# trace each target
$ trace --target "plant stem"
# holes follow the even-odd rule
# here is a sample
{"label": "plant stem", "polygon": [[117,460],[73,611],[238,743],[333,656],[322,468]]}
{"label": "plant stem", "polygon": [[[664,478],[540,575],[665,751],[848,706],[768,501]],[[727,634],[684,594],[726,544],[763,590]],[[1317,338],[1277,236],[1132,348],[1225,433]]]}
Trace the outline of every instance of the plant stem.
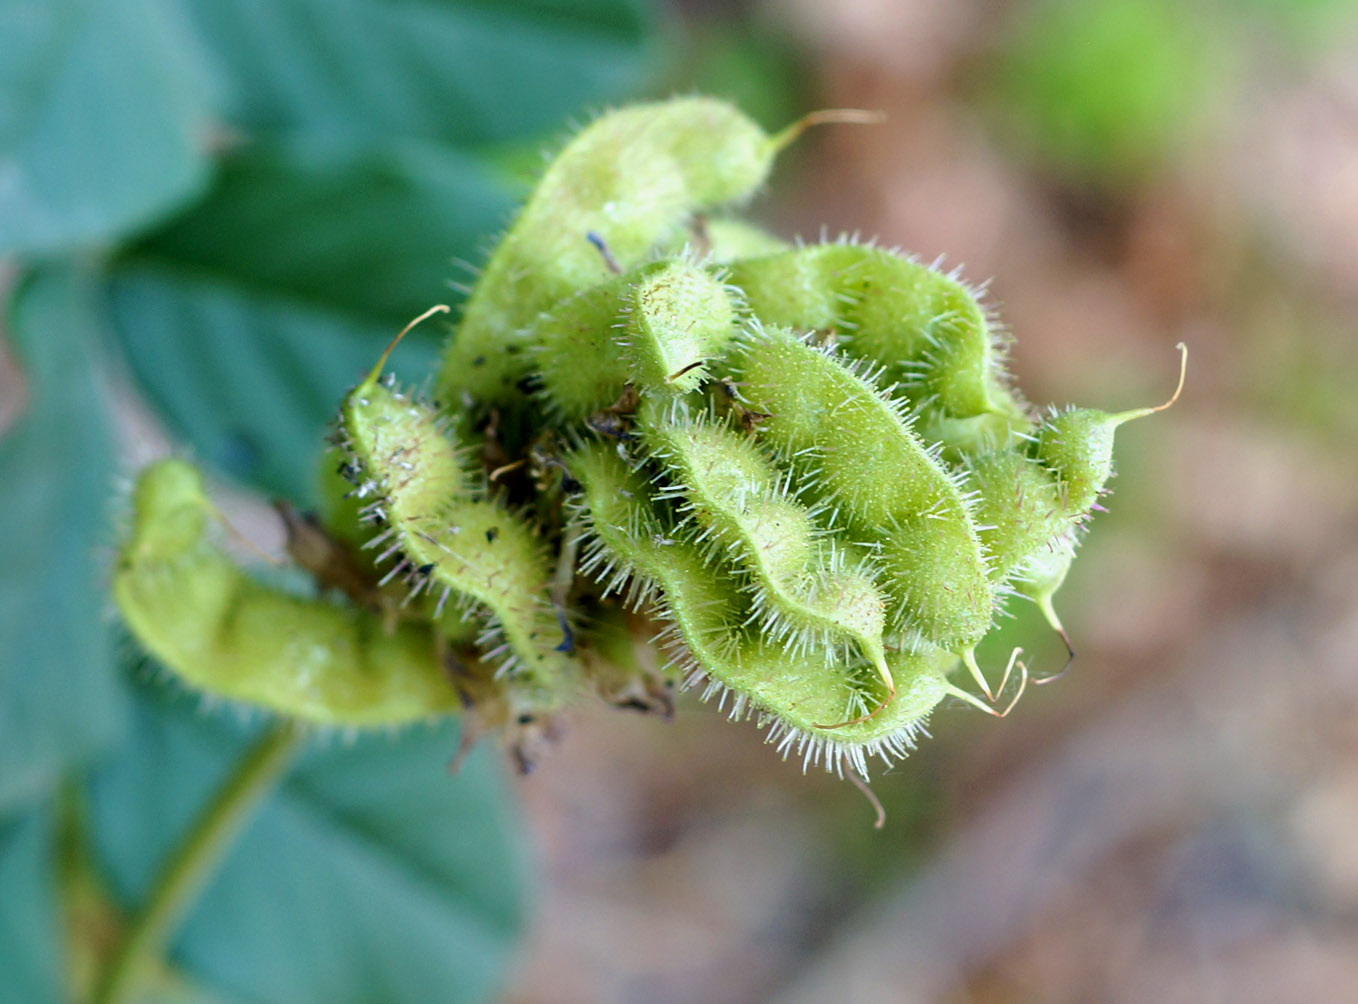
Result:
{"label": "plant stem", "polygon": [[283,723],[264,735],[244,756],[179,844],[166,860],[145,904],[133,921],[122,943],[110,962],[95,998],[96,1004],[126,1004],[143,979],[148,965],[161,956],[166,940],[186,909],[194,900],[256,808],[288,766],[304,731],[290,723]]}

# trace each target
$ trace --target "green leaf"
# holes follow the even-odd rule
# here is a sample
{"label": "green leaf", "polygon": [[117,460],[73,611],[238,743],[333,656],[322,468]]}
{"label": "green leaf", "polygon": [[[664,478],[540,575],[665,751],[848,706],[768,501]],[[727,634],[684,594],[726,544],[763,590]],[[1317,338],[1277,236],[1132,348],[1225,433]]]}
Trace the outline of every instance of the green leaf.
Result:
{"label": "green leaf", "polygon": [[[112,266],[107,292],[113,327],[141,384],[175,429],[196,446],[200,458],[222,471],[298,500],[315,497],[315,457],[341,397],[371,367],[390,338],[412,317],[448,296],[454,258],[477,258],[476,246],[506,217],[509,199],[480,166],[443,149],[415,144],[378,146],[361,150],[291,144],[247,147],[228,160],[217,185],[206,199],[133,248]],[[427,324],[397,352],[397,370],[423,375],[446,326]]]}
{"label": "green leaf", "polygon": [[276,0],[270,3],[224,4],[214,0],[178,0],[197,29],[214,74],[217,103],[228,120],[248,130],[306,132],[353,137],[413,136],[465,144],[493,142],[557,129],[562,119],[636,87],[647,62],[643,45],[649,25],[648,4],[637,0],[510,0],[428,0],[400,3],[371,0]]}
{"label": "green leaf", "polygon": [[204,112],[193,68],[182,58],[183,43],[159,10],[159,0],[9,0],[0,16],[0,251],[47,253],[103,241],[150,221],[195,192],[204,178]]}
{"label": "green leaf", "polygon": [[[475,751],[455,777],[445,768],[457,745],[457,728],[451,724],[344,742],[335,736],[316,742],[251,822],[172,940],[169,961],[190,980],[233,999],[307,1004],[467,1002],[484,1000],[499,984],[523,924],[527,886],[524,849],[494,750]],[[139,700],[135,744],[95,774],[88,789],[93,850],[117,900],[129,909],[142,901],[162,861],[239,757],[252,731],[235,716],[205,716],[190,700],[157,688]]]}
{"label": "green leaf", "polygon": [[54,1004],[61,999],[61,953],[56,912],[55,880],[52,856],[53,838],[50,814],[45,807],[0,822],[0,930],[0,1004]]}
{"label": "green leaf", "polygon": [[68,766],[82,761],[116,740],[125,721],[123,699],[111,663],[96,550],[107,542],[106,505],[112,486],[107,406],[96,374],[95,329],[87,278],[73,269],[50,269],[33,274],[19,287],[10,306],[10,326],[28,384],[29,408],[0,443],[0,509],[10,527],[0,568],[0,751],[0,808],[46,791]]}
{"label": "green leaf", "polygon": [[1022,9],[989,88],[1000,130],[1014,138],[1033,160],[1072,180],[1124,184],[1142,179],[1180,151],[1204,126],[1229,82],[1232,58],[1229,21],[1214,25],[1206,8],[1170,0],[1043,0]]}

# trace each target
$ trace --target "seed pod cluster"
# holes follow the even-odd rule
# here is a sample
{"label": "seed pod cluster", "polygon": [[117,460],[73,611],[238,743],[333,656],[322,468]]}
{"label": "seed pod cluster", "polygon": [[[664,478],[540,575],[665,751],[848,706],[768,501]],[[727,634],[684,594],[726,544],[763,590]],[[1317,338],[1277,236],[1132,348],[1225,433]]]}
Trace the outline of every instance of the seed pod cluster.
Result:
{"label": "seed pod cluster", "polygon": [[[286,668],[227,672],[240,591],[260,590],[201,540],[202,492],[180,467],[149,471],[139,488],[136,527],[123,552],[115,593],[128,625],[160,659],[198,687],[314,719],[366,725],[466,706],[496,722],[546,720],[588,688],[620,705],[668,714],[670,683],[695,686],[737,718],[756,717],[782,754],[866,777],[870,755],[891,761],[908,753],[934,707],[950,696],[993,713],[1015,667],[1020,693],[1028,671],[1012,657],[996,689],[974,653],[1011,597],[1032,598],[1059,632],[1052,601],[1111,472],[1113,433],[1121,423],[1160,409],[1034,411],[1005,372],[1007,344],[973,287],[894,251],[846,240],[791,247],[728,214],[763,183],[774,156],[806,123],[770,136],[724,102],[689,97],[605,114],[565,145],[494,252],[469,297],[426,401],[382,380],[382,361],[342,402],[331,462],[343,477],[304,560],[325,586],[341,584],[341,600],[323,604],[267,594],[274,641],[334,620],[390,691],[362,709],[338,682],[358,672],[349,654],[307,671],[335,705],[285,686]],[[181,505],[141,505],[170,470],[183,482]],[[447,673],[447,652],[484,668],[467,688]],[[659,669],[636,639],[652,636],[668,659]],[[377,646],[395,650],[390,667],[379,666]]]}

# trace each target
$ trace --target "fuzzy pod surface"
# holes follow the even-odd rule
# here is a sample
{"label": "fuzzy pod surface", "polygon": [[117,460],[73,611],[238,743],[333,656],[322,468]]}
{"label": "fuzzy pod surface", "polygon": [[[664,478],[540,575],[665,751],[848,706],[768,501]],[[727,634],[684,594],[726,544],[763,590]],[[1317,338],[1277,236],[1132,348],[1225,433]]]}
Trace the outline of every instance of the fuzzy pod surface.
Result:
{"label": "fuzzy pod surface", "polygon": [[768,134],[733,106],[711,98],[693,97],[627,107],[603,115],[574,136],[554,159],[487,262],[465,306],[460,324],[446,351],[436,384],[439,399],[451,402],[467,398],[492,404],[516,399],[518,382],[530,373],[519,333],[541,312],[562,299],[608,278],[611,268],[630,269],[681,229],[695,212],[742,201],[765,181],[775,156],[788,137]]}
{"label": "fuzzy pod surface", "polygon": [[215,517],[196,468],[173,458],[153,464],[141,474],[134,491],[132,521],[115,566],[111,590],[123,620],[144,647],[185,684],[208,695],[241,701],[309,722],[341,726],[397,725],[459,710],[460,701],[437,654],[431,631],[409,623],[388,631],[374,614],[323,601],[300,598],[256,581],[206,539],[209,522]]}

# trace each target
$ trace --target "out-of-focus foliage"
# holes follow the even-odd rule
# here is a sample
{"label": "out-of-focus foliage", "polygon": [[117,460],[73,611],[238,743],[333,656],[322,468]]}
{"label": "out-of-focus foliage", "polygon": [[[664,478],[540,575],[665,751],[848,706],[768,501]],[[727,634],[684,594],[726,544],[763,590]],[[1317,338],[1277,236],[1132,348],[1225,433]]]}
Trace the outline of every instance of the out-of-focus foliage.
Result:
{"label": "out-of-focus foliage", "polygon": [[0,10],[0,250],[50,254],[105,243],[163,213],[201,188],[207,173],[207,113],[199,77],[183,50],[183,38],[164,17],[160,0],[9,0]]}
{"label": "out-of-focus foliage", "polygon": [[[8,389],[22,381],[24,408],[0,440],[0,498],[11,522],[0,573],[0,866],[4,880],[0,1001],[45,1004],[63,994],[53,829],[48,823],[58,782],[79,786],[93,765],[86,836],[114,896],[101,909],[117,919],[142,901],[160,858],[207,799],[251,730],[227,716],[141,693],[133,720],[127,693],[166,687],[123,658],[104,614],[102,544],[112,538],[115,440],[109,389],[143,399],[176,440],[213,471],[304,504],[313,498],[317,456],[336,403],[404,322],[436,301],[456,299],[457,261],[479,262],[481,243],[503,225],[513,196],[495,150],[547,144],[560,125],[637,91],[652,58],[653,13],[645,0],[378,3],[371,0],[294,0],[237,6],[186,0],[3,0],[0,4],[0,250],[18,270],[7,291]],[[438,766],[458,745],[446,729],[311,754],[288,779],[172,947],[174,999],[479,1000],[498,985],[525,911],[523,849],[495,762],[476,759],[453,781]],[[430,330],[403,348],[397,363],[428,361],[440,334]],[[110,945],[89,943],[71,957],[97,961]]]}
{"label": "out-of-focus foliage", "polygon": [[[149,398],[210,466],[300,502],[313,497],[316,469],[311,461],[339,399],[393,329],[431,304],[454,294],[447,284],[457,271],[451,258],[475,259],[478,242],[498,227],[510,207],[508,197],[492,175],[463,151],[415,140],[336,145],[257,141],[222,158],[216,184],[203,200],[123,250],[110,264],[104,289],[110,327]],[[437,339],[422,331],[401,359],[431,354]]]}
{"label": "out-of-focus foliage", "polygon": [[1039,163],[1081,177],[1122,183],[1160,165],[1204,124],[1204,115],[1221,92],[1230,59],[1229,38],[1222,33],[1236,30],[1195,5],[1169,0],[1039,0],[1014,10],[1015,27],[1006,40],[991,93],[998,122]]}
{"label": "out-of-focus foliage", "polygon": [[[378,734],[354,743],[328,742],[305,755],[223,864],[171,943],[168,960],[176,970],[232,999],[289,1001],[299,1004],[352,1000],[475,1002],[495,988],[517,940],[526,900],[524,857],[492,748],[481,749],[451,779],[444,767],[446,750],[456,741],[456,726],[415,731],[396,741]],[[133,720],[134,741],[92,773],[87,790],[91,852],[118,906],[131,909],[144,899],[165,857],[256,730],[183,712],[187,699],[143,694]]]}
{"label": "out-of-focus foliage", "polygon": [[28,374],[30,406],[0,443],[0,505],[22,530],[9,537],[0,566],[0,635],[6,653],[0,664],[0,811],[49,792],[69,765],[80,763],[115,740],[122,732],[123,696],[115,681],[109,633],[102,617],[105,601],[95,568],[97,548],[107,536],[107,497],[112,481],[112,447],[107,425],[106,388],[98,375],[99,336],[90,277],[71,269],[48,268],[26,279],[8,319],[18,358]]}

